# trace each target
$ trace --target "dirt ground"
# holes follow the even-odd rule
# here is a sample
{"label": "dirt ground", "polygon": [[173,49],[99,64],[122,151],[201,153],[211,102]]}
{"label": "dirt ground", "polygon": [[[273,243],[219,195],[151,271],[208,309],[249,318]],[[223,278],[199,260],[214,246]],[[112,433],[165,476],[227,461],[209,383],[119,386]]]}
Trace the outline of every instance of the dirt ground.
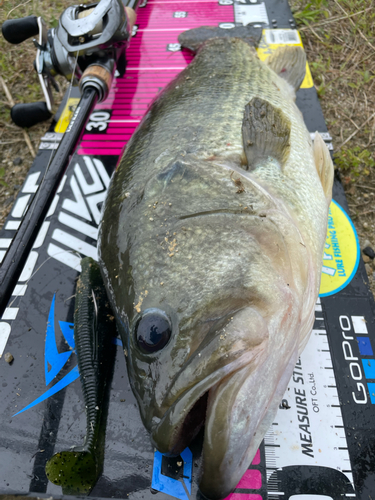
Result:
{"label": "dirt ground", "polygon": [[[301,34],[329,131],[333,139],[335,162],[345,188],[350,209],[350,214],[359,236],[361,247],[368,246],[375,248],[375,85],[375,1],[360,0],[290,0],[292,9]],[[47,128],[46,123],[31,128],[25,132],[12,123],[9,115],[10,103],[0,80],[0,226],[1,228],[28,171],[41,138]],[[43,100],[36,73],[32,70],[36,50],[30,40],[20,45],[10,45],[0,36],[0,73],[13,100],[17,103]],[[43,16],[48,26],[56,26],[59,15],[68,5],[76,3],[72,1],[32,0],[0,0],[0,25],[6,19],[34,14]],[[370,285],[375,293],[375,265],[373,260],[365,256]],[[57,105],[60,101],[67,86],[60,77],[60,93],[55,95]]]}

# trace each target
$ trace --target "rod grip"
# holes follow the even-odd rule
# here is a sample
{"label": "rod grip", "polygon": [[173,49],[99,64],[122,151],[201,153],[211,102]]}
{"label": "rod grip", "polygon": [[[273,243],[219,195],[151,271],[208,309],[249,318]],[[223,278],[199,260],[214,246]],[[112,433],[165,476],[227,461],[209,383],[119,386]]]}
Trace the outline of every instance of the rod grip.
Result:
{"label": "rod grip", "polygon": [[14,44],[18,44],[33,36],[38,35],[39,29],[36,15],[22,18],[7,20],[2,24],[2,33],[5,39],[10,43]]}
{"label": "rod grip", "polygon": [[19,127],[28,128],[41,122],[48,120],[52,115],[49,111],[45,102],[34,102],[36,103],[17,104],[11,108],[11,118],[14,123]]}
{"label": "rod grip", "polygon": [[100,64],[93,64],[87,67],[82,76],[80,82],[80,88],[82,93],[85,88],[92,87],[98,91],[99,103],[106,99],[107,96],[111,87],[114,73],[114,61],[110,59]]}

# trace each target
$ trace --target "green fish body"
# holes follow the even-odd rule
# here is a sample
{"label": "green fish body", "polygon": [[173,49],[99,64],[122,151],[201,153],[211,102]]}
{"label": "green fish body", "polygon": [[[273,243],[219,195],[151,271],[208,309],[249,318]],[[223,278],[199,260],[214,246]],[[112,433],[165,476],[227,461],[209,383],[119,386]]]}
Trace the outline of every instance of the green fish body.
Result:
{"label": "green fish body", "polygon": [[179,454],[205,425],[200,491],[211,500],[225,498],[236,486],[249,464],[274,417],[300,352],[306,344],[313,325],[315,304],[318,294],[334,168],[328,151],[318,134],[314,146],[295,102],[295,89],[303,79],[305,61],[300,49],[287,49],[272,56],[267,64],[258,59],[253,48],[242,40],[236,39],[214,39],[204,43],[192,63],[170,83],[154,102],[130,141],[110,185],[100,231],[99,254],[102,273],[126,351],[129,377],[138,402],[142,419],[158,451]]}

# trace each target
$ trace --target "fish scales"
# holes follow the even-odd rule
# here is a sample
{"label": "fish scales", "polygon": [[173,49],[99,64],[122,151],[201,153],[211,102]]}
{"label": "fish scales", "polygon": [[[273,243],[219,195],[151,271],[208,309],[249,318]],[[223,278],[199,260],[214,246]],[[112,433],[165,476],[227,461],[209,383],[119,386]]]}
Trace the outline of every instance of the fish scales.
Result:
{"label": "fish scales", "polygon": [[[332,166],[325,153],[321,153],[321,171],[329,170],[324,187],[317,171],[317,157],[301,115],[294,102],[294,89],[258,58],[253,48],[239,39],[215,39],[204,44],[193,61],[156,99],[130,141],[110,186],[100,231],[99,254],[103,276],[126,350],[129,376],[145,425],[160,452],[180,453],[205,423],[200,489],[209,498],[224,498],[235,487],[251,460],[276,411],[298,356],[310,334],[319,284],[321,260],[325,236]],[[270,143],[269,152],[251,165],[244,156],[244,148],[253,146],[252,139],[243,144],[244,108],[252,115],[259,102],[261,119],[270,109],[282,127],[274,133],[284,141],[282,155]],[[139,334],[151,323],[148,351],[144,351],[144,338]],[[165,343],[154,325],[162,325],[168,335]],[[259,142],[258,124],[254,117],[255,151]]]}
{"label": "fish scales", "polygon": [[[286,98],[290,92],[289,86],[255,56],[254,49],[237,39],[228,41],[219,39],[203,50],[195,59],[162,94],[150,111],[146,120],[140,128],[136,138],[142,134],[142,141],[132,140],[128,146],[127,154],[122,163],[123,172],[136,156],[138,163],[145,162],[142,173],[136,174],[147,179],[151,172],[164,168],[165,159],[174,159],[181,154],[198,154],[201,158],[224,155],[229,157],[241,154],[243,150],[241,128],[245,105],[255,96],[259,96],[283,110],[292,121],[291,140],[291,155],[283,172],[265,166],[256,173],[256,177],[270,182],[273,189],[282,195],[287,192],[284,199],[296,207],[296,214],[302,219],[312,208],[319,217],[322,211],[319,207],[321,200],[312,199],[310,185],[316,184],[317,178],[312,155],[306,158],[306,148],[311,149],[311,140],[305,126],[300,112],[291,98]],[[319,232],[321,224],[321,216],[316,223]],[[306,182],[306,175],[311,178],[311,182]],[[312,244],[317,239],[311,234]]]}

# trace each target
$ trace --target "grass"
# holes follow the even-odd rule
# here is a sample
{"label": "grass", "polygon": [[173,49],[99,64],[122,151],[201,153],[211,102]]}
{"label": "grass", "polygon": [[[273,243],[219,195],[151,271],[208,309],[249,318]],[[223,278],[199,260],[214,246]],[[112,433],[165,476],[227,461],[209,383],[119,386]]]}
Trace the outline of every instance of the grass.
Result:
{"label": "grass", "polygon": [[5,177],[5,169],[4,167],[0,167],[0,185],[7,187],[8,187],[7,183],[2,179]]}
{"label": "grass", "polygon": [[303,2],[300,2],[299,9],[294,12],[294,18],[297,24],[303,24],[308,25],[312,23],[315,23],[320,20],[322,16],[329,18],[329,11],[327,10],[328,4],[327,0],[314,0],[316,1],[309,2],[305,5],[303,5]]}
{"label": "grass", "polygon": [[[375,108],[375,30],[375,3],[362,0],[314,0],[309,2],[297,1],[291,2],[303,39],[314,80],[330,132],[334,139],[334,146],[337,166],[354,181],[359,177],[372,177],[374,165],[375,127],[375,119],[366,122]],[[354,134],[353,138],[349,139]]]}
{"label": "grass", "polygon": [[[375,28],[375,2],[366,0],[313,0],[309,2],[301,0],[292,0],[290,3],[302,37],[314,80],[328,128],[333,140],[335,164],[340,174],[346,193],[352,219],[359,235],[361,246],[369,244],[375,249],[375,210],[373,210],[375,194]],[[375,292],[374,265],[369,262],[366,266],[372,291]]]}
{"label": "grass", "polygon": [[346,148],[341,151],[337,153],[335,160],[336,166],[345,174],[349,173],[356,177],[363,176],[369,176],[375,166],[375,161],[373,151],[367,150],[369,149],[364,149],[359,146],[355,146],[352,148]]}

